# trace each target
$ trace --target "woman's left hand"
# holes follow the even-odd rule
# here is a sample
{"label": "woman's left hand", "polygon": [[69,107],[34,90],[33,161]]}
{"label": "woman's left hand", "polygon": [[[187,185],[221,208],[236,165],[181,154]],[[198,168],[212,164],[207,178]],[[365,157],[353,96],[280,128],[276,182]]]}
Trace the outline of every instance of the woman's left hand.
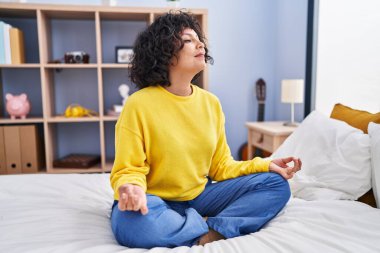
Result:
{"label": "woman's left hand", "polygon": [[[302,162],[301,162],[300,158],[292,157],[287,157],[285,158],[280,158],[272,160],[269,166],[269,170],[270,172],[274,172],[279,174],[287,180],[292,178],[296,172],[300,170],[302,166]],[[295,166],[291,167],[290,167],[286,164],[290,162],[293,161]]]}

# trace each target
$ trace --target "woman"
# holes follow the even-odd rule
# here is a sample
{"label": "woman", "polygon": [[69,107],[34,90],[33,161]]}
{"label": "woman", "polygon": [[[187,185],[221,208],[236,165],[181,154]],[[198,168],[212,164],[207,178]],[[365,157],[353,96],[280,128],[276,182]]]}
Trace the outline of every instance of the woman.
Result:
{"label": "woman", "polygon": [[[184,12],[173,12],[160,17],[150,26],[138,36],[134,48],[134,54],[130,75],[131,79],[140,89],[128,98],[116,126],[116,149],[115,160],[111,175],[111,184],[115,193],[111,220],[113,232],[118,242],[124,246],[145,248],[202,245],[212,241],[239,236],[257,231],[280,211],[288,201],[290,194],[288,180],[301,168],[301,160],[291,157],[282,159],[266,160],[257,157],[249,161],[234,161],[226,141],[224,115],[219,100],[212,94],[192,84],[192,80],[205,68],[207,62],[214,61],[209,54],[201,28],[194,16]],[[285,164],[294,161],[294,167],[289,167]]]}

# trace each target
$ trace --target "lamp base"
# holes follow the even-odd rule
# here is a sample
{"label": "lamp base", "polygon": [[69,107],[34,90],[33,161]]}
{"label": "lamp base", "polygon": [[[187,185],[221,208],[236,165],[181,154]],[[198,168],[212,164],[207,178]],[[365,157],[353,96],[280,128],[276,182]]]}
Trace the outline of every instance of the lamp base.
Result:
{"label": "lamp base", "polygon": [[296,122],[286,122],[282,124],[285,126],[294,127],[298,127],[300,123]]}

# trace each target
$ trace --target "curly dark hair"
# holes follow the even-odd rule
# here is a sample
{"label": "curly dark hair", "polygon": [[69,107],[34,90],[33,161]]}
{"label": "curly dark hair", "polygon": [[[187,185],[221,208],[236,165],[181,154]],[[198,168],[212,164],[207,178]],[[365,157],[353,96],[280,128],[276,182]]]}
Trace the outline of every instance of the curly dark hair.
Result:
{"label": "curly dark hair", "polygon": [[[208,50],[205,41],[206,39],[198,22],[195,16],[189,12],[181,11],[170,11],[162,16],[158,17],[149,27],[138,35],[134,45],[134,52],[131,63],[131,67],[129,71],[129,76],[131,80],[140,89],[150,86],[162,85],[163,86],[170,86],[169,75],[168,71],[170,62],[173,56],[177,58],[177,53],[183,48],[184,44],[181,38],[181,32],[187,28],[193,29],[198,36],[200,41],[204,43],[205,55],[205,63],[209,62],[213,65],[213,58],[208,54]],[[192,82],[200,76],[199,72],[193,79]]]}

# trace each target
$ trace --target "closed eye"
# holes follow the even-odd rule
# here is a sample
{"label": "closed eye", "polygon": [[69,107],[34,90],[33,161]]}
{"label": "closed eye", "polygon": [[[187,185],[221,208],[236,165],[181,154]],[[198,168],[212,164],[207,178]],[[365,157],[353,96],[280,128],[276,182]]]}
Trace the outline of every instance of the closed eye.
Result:
{"label": "closed eye", "polygon": [[182,41],[184,41],[184,43],[186,43],[192,42],[192,40],[186,39]]}

